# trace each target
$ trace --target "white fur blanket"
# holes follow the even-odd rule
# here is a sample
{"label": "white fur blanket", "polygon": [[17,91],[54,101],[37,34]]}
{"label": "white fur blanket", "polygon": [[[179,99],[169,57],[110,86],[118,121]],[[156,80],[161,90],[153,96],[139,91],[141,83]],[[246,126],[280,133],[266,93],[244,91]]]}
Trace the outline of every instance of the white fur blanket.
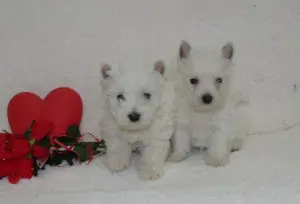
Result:
{"label": "white fur blanket", "polygon": [[243,150],[232,155],[229,166],[222,168],[212,168],[205,165],[199,152],[195,152],[191,158],[179,164],[167,164],[167,174],[161,181],[143,182],[138,179],[133,165],[129,170],[113,175],[103,165],[100,159],[95,160],[91,165],[84,166],[49,168],[38,177],[29,181],[23,180],[17,185],[10,185],[5,179],[0,182],[0,194],[1,202],[8,204],[18,203],[29,204],[80,204],[84,203],[91,204],[107,203],[112,204],[126,203],[135,204],[143,203],[148,204],[196,204],[200,203],[213,204],[231,204],[235,203],[254,204],[264,204],[268,203],[277,204],[292,204],[299,203],[300,199],[298,192],[300,183],[299,172],[300,162],[299,158],[300,152],[300,128],[296,128],[273,135],[253,136],[249,137]]}

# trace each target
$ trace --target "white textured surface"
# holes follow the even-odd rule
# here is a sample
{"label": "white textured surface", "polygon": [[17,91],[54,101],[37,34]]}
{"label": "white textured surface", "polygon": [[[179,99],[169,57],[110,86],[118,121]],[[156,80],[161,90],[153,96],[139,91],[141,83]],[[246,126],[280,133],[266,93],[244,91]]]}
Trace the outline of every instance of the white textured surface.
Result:
{"label": "white textured surface", "polygon": [[79,204],[83,203],[90,204],[98,204],[102,203],[115,204],[123,203],[134,204],[197,204],[201,203],[214,204],[233,204],[237,203],[254,204],[295,204],[300,202],[300,181],[299,174],[300,170],[299,149],[300,138],[299,136],[300,128],[275,135],[255,136],[250,137],[243,151],[232,155],[230,165],[223,168],[212,168],[205,165],[198,152],[193,157],[179,164],[167,163],[167,173],[162,181],[152,182],[143,182],[138,179],[135,168],[132,166],[129,170],[113,175],[109,173],[103,165],[100,159],[96,160],[88,166],[49,168],[38,177],[29,181],[23,180],[19,185],[10,185],[6,179],[0,182],[0,195],[1,203],[10,204],[20,203],[27,204]]}
{"label": "white textured surface", "polygon": [[[250,95],[252,102],[250,111],[255,121],[253,132],[268,131],[287,126],[298,121],[300,114],[299,102],[300,88],[300,54],[300,0],[227,0],[222,3],[218,0],[151,0],[106,0],[50,0],[1,0],[0,5],[0,94],[0,123],[3,128],[7,127],[6,107],[10,98],[18,92],[28,90],[44,96],[53,88],[59,86],[71,86],[83,96],[85,111],[82,129],[87,132],[99,133],[99,64],[104,61],[115,63],[119,60],[132,59],[146,55],[155,60],[160,58],[167,60],[177,51],[180,40],[184,39],[195,45],[205,45],[217,48],[230,39],[236,46],[235,61],[238,81],[244,81],[243,86]],[[203,166],[196,157],[178,166],[171,166],[165,181],[150,184],[140,183],[132,171],[127,171],[114,177],[110,176],[99,160],[92,166],[61,170],[49,169],[42,177],[14,186],[0,182],[1,202],[8,204],[26,200],[30,203],[139,203],[213,203],[297,203],[300,187],[299,170],[299,130],[292,130],[290,135],[254,136],[244,152],[234,155],[232,163],[228,168],[213,170]]]}

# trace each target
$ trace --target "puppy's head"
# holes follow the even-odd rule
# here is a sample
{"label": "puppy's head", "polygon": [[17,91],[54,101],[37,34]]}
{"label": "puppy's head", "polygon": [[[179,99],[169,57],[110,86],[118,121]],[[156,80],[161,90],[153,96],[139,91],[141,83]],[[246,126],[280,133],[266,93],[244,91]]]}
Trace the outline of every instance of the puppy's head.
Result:
{"label": "puppy's head", "polygon": [[233,44],[229,43],[225,44],[219,52],[215,52],[207,49],[200,49],[196,50],[191,47],[187,42],[183,41],[180,45],[178,63],[179,72],[182,77],[183,84],[180,85],[188,95],[187,99],[192,108],[199,111],[209,111],[221,107],[224,103],[225,100],[228,95],[232,72],[232,59],[234,52]]}
{"label": "puppy's head", "polygon": [[165,71],[165,67],[162,61],[158,61],[153,65],[151,65],[145,69],[139,65],[133,69],[130,67],[123,67],[125,71],[118,70],[113,68],[107,64],[103,65],[101,69],[101,82],[103,90],[106,94],[110,109],[111,112],[116,121],[117,126],[121,129],[130,130],[140,130],[149,127],[155,119],[155,111],[159,108],[163,90],[164,82],[163,76]]}

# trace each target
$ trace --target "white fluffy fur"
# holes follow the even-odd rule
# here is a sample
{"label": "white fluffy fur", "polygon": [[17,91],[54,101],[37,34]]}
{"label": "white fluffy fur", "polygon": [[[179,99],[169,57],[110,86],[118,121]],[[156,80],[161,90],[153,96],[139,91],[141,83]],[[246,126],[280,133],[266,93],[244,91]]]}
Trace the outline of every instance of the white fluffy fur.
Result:
{"label": "white fluffy fur", "polygon": [[[199,147],[205,149],[203,156],[205,163],[212,166],[221,166],[226,165],[229,161],[229,156],[232,150],[239,150],[242,146],[244,138],[247,132],[248,119],[244,113],[241,105],[240,107],[241,102],[247,102],[240,93],[236,93],[232,90],[233,64],[231,59],[233,55],[233,47],[230,43],[224,46],[221,51],[217,52],[204,48],[193,49],[187,42],[182,42],[180,49],[180,56],[178,57],[176,70],[168,76],[175,84],[177,113],[176,118],[176,126],[174,135],[172,138],[172,147],[173,151],[170,157],[171,161],[178,162],[188,157],[192,147]],[[203,103],[202,96],[207,93],[214,97],[212,103],[208,105]],[[193,85],[190,80],[194,78],[198,79],[198,83]],[[217,78],[221,78],[223,82],[219,83]]]}
{"label": "white fluffy fur", "polygon": [[[101,118],[101,134],[106,142],[107,146],[107,154],[105,158],[105,162],[110,170],[114,172],[121,171],[130,165],[130,160],[132,151],[137,148],[141,151],[141,156],[138,169],[140,178],[144,180],[153,180],[158,179],[164,175],[164,165],[170,149],[170,140],[173,130],[175,108],[173,104],[174,98],[174,94],[173,87],[164,80],[164,66],[162,62],[155,63],[155,65],[136,62],[133,65],[113,68],[108,65],[103,65],[101,71],[102,73],[101,82],[103,90],[106,96],[105,105]],[[128,115],[134,110],[142,115],[140,121],[134,123],[129,120]],[[145,93],[152,94],[150,99],[145,98]],[[120,101],[120,95],[121,93],[123,96]]]}

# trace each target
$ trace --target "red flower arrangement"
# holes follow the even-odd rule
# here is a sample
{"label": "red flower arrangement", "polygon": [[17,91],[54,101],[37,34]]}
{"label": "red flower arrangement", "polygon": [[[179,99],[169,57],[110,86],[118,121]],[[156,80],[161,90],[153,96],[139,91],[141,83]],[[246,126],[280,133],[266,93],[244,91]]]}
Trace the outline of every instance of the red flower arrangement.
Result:
{"label": "red flower arrangement", "polygon": [[25,179],[29,179],[33,176],[37,176],[39,169],[43,168],[46,163],[52,165],[60,165],[64,159],[72,166],[74,159],[82,162],[93,159],[93,155],[100,155],[105,153],[105,142],[96,138],[96,142],[86,142],[82,141],[82,137],[79,128],[82,116],[83,103],[78,93],[69,88],[57,88],[49,93],[44,100],[35,94],[28,92],[23,92],[16,95],[9,101],[7,116],[12,133],[5,132],[0,134],[0,177],[7,177],[11,183],[17,183],[21,178]]}

